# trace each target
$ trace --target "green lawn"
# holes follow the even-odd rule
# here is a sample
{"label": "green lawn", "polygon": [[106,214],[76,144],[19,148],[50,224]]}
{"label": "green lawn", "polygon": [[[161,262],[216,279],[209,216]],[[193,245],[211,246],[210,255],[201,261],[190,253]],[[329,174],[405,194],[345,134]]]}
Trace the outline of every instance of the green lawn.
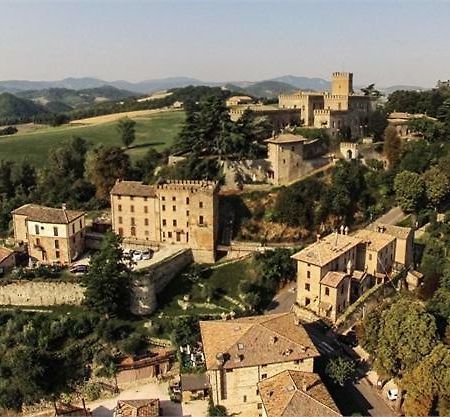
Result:
{"label": "green lawn", "polygon": [[200,279],[199,283],[209,285],[216,290],[217,295],[212,301],[212,303],[222,308],[213,309],[194,307],[185,311],[178,305],[178,300],[183,299],[183,295],[189,295],[192,303],[205,303],[200,285],[191,281],[188,274],[189,269],[179,275],[172,280],[158,297],[159,306],[154,316],[158,316],[161,312],[166,316],[173,316],[189,314],[215,314],[223,312],[225,308],[228,312],[237,307],[225,299],[224,296],[229,296],[239,301],[238,286],[240,281],[245,280],[255,280],[255,272],[253,258],[243,260],[229,264],[214,270],[208,269],[205,274],[204,278]]}
{"label": "green lawn", "polygon": [[[7,160],[20,161],[26,158],[38,167],[44,165],[50,149],[67,141],[74,136],[79,136],[94,144],[114,145],[121,146],[120,137],[116,129],[117,122],[110,122],[87,126],[74,126],[46,127],[29,133],[21,134],[0,138],[0,159]],[[172,144],[181,127],[184,120],[184,112],[178,111],[172,111],[141,117],[136,117],[136,141],[128,152],[132,159],[139,158],[152,147],[158,150],[162,150]]]}

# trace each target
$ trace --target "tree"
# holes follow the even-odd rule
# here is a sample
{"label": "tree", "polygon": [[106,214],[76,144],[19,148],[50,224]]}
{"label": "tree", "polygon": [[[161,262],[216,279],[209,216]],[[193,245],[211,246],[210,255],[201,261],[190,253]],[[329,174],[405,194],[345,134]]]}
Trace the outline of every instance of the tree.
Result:
{"label": "tree", "polygon": [[386,157],[388,161],[389,167],[391,169],[397,166],[400,159],[401,151],[402,143],[401,145],[401,140],[398,134],[396,129],[392,126],[388,126],[384,131],[384,145],[383,152]]}
{"label": "tree", "polygon": [[381,313],[381,317],[378,335],[379,342],[374,354],[375,358],[375,367],[381,374],[393,377],[401,377],[406,373],[413,370],[431,351],[437,343],[437,330],[434,317],[428,313],[420,301],[404,297],[399,299]]}
{"label": "tree", "polygon": [[366,96],[375,97],[377,98],[381,96],[382,95],[380,91],[376,89],[375,88],[375,84],[373,83],[371,84],[369,84],[366,88],[362,88],[361,90],[364,94]]}
{"label": "tree", "polygon": [[105,237],[99,252],[92,257],[89,271],[83,276],[83,282],[86,288],[85,295],[85,304],[95,311],[108,317],[113,316],[119,316],[125,314],[128,310],[130,299],[130,285],[131,273],[128,267],[123,260],[123,254],[120,237],[110,231]]}
{"label": "tree", "polygon": [[449,192],[450,182],[447,176],[443,173],[436,166],[429,169],[429,170],[424,173],[423,177],[425,184],[425,190],[427,198],[431,205],[435,208],[445,199]]}
{"label": "tree", "polygon": [[369,114],[367,122],[368,128],[369,133],[373,134],[375,140],[381,140],[386,129],[388,125],[387,117],[386,112],[380,109],[376,109],[375,111]]}
{"label": "tree", "polygon": [[354,378],[356,369],[355,368],[355,363],[345,357],[339,356],[340,357],[330,359],[326,366],[325,372],[330,378],[333,382],[342,386],[348,381],[352,380]]}
{"label": "tree", "polygon": [[417,212],[422,207],[425,195],[425,182],[419,174],[407,171],[403,171],[396,175],[394,181],[394,189],[397,202],[406,213]]}
{"label": "tree", "polygon": [[408,125],[412,132],[417,132],[415,133],[423,134],[423,138],[429,142],[434,142],[440,139],[444,132],[444,127],[442,123],[431,120],[424,117],[419,119],[414,119],[409,122]]}
{"label": "tree", "polygon": [[101,146],[87,153],[86,160],[86,175],[90,182],[95,186],[96,190],[95,194],[97,198],[104,201],[108,201],[110,192],[117,179],[125,179],[130,171],[130,161],[128,155],[124,153],[124,151],[117,147],[107,147]]}
{"label": "tree", "polygon": [[142,158],[136,161],[135,168],[135,174],[138,179],[145,182],[149,182],[153,179],[155,170],[163,161],[163,155],[154,149],[150,149]]}
{"label": "tree", "polygon": [[128,148],[135,140],[135,128],[136,122],[128,117],[124,117],[118,121],[117,128],[117,129],[121,136],[121,140],[125,147]]}
{"label": "tree", "polygon": [[422,361],[412,371],[407,373],[401,382],[403,387],[407,392],[404,405],[404,409],[407,415],[422,417],[426,417],[433,415],[447,416],[450,412],[450,351],[449,347],[439,343],[428,356]]}

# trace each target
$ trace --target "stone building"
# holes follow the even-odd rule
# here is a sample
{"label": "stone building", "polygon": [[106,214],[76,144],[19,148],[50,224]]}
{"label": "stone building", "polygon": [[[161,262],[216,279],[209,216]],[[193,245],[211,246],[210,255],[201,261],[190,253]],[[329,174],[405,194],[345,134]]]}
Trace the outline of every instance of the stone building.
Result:
{"label": "stone building", "polygon": [[309,126],[319,128],[325,128],[333,136],[344,134],[349,129],[353,137],[359,137],[364,135],[364,127],[367,123],[367,118],[372,109],[371,97],[367,96],[355,94],[353,88],[353,73],[336,72],[332,74],[331,87],[331,93],[327,92],[299,92],[291,94],[283,94],[279,96],[279,107],[285,109],[299,109],[301,113],[301,121],[304,126]]}
{"label": "stone building", "polygon": [[262,417],[342,417],[341,413],[320,377],[319,374],[288,370],[257,383],[263,406],[262,409]]}
{"label": "stone building", "polygon": [[270,315],[249,317],[226,321],[200,321],[200,327],[206,363],[207,373],[211,387],[211,393],[214,404],[225,406],[230,413],[240,413],[247,417],[259,416],[262,412],[262,403],[258,390],[257,384],[286,370],[300,371],[310,373],[314,371],[314,362],[319,353],[306,331],[297,319],[294,313],[283,313]]}
{"label": "stone building", "polygon": [[266,174],[269,182],[276,185],[280,185],[285,184],[297,179],[323,164],[327,161],[312,160],[322,154],[326,151],[326,146],[320,144],[318,139],[308,139],[302,136],[289,133],[283,133],[278,135],[275,135],[265,141],[268,147],[268,160],[270,167]]}
{"label": "stone building", "polygon": [[10,272],[14,267],[16,263],[15,260],[15,252],[5,247],[0,247],[0,277]]}
{"label": "stone building", "polygon": [[229,107],[241,105],[246,104],[250,104],[254,101],[252,97],[248,96],[232,96],[226,100],[226,106]]}
{"label": "stone building", "polygon": [[275,105],[251,104],[247,104],[245,105],[240,105],[229,108],[230,119],[233,121],[239,120],[246,111],[250,111],[253,117],[267,117],[275,130],[280,130],[289,125],[299,125],[301,121],[300,118],[300,111],[292,108],[280,108]]}
{"label": "stone building", "polygon": [[411,122],[417,120],[422,120],[434,122],[437,122],[437,119],[426,115],[427,114],[412,114],[405,112],[391,112],[388,117],[388,125],[395,127],[400,138],[406,140],[417,140],[423,138],[423,133],[414,131],[411,128]]}
{"label": "stone building", "polygon": [[192,249],[194,259],[199,262],[214,262],[218,231],[218,194],[219,186],[217,182],[180,180],[160,183],[156,185],[146,185],[140,182],[132,181],[117,181],[111,192],[112,227],[114,232],[123,237],[125,244],[138,244],[146,246],[175,245]]}
{"label": "stone building", "polygon": [[61,208],[53,208],[32,204],[27,204],[16,209],[12,213],[14,230],[14,236],[16,243],[24,243],[30,257],[34,260],[42,264],[54,264],[52,263],[69,264],[75,260],[84,252],[85,244],[85,213],[81,211],[67,210],[64,204]]}
{"label": "stone building", "polygon": [[409,267],[412,259],[412,245],[413,233],[411,229],[394,226],[378,227],[376,231],[369,229],[360,230],[353,235],[334,233],[320,239],[306,248],[291,257],[297,261],[297,306],[311,311],[334,322],[345,309],[375,283],[380,283],[394,272]]}

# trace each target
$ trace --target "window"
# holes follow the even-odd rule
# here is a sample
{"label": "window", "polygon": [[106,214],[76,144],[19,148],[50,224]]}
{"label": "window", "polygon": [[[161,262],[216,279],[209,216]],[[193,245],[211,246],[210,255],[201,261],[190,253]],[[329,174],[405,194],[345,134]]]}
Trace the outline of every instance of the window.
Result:
{"label": "window", "polygon": [[247,397],[245,394],[243,397],[243,401],[244,403],[247,402]]}
{"label": "window", "polygon": [[74,235],[75,231],[75,224],[72,224],[72,232]]}
{"label": "window", "polygon": [[328,287],[326,287],[325,290],[325,295],[328,296],[329,296],[330,292]]}
{"label": "window", "polygon": [[118,211],[121,212],[122,210],[122,206],[120,203],[118,206]]}
{"label": "window", "polygon": [[60,252],[59,251],[55,251],[55,256],[58,260],[60,257]]}
{"label": "window", "polygon": [[176,197],[174,195],[172,198],[172,201],[176,201]]}
{"label": "window", "polygon": [[149,222],[147,218],[143,220],[145,221],[144,222],[145,226],[148,226],[149,224]]}
{"label": "window", "polygon": [[133,214],[134,210],[134,205],[131,205],[130,208],[130,210]]}
{"label": "window", "polygon": [[189,210],[187,210],[186,213],[186,217],[189,217]]}
{"label": "window", "polygon": [[148,199],[147,197],[144,197],[144,198],[145,203]]}
{"label": "window", "polygon": [[291,151],[295,151],[295,147],[293,145],[291,148]]}
{"label": "window", "polygon": [[118,200],[121,200],[121,195],[119,195],[117,196]]}
{"label": "window", "polygon": [[310,284],[308,283],[305,284],[305,289],[306,291],[310,291]]}
{"label": "window", "polygon": [[372,259],[372,255],[370,252],[368,256],[369,261],[373,260]]}
{"label": "window", "polygon": [[172,238],[172,232],[168,232],[168,238]]}
{"label": "window", "polygon": [[261,375],[261,379],[266,379],[267,378],[267,374],[265,373]]}
{"label": "window", "polygon": [[132,196],[130,196],[130,201],[133,201],[134,199],[134,197]]}
{"label": "window", "polygon": [[284,160],[283,158],[283,164],[287,163],[286,162],[285,158]]}
{"label": "window", "polygon": [[57,240],[56,239],[54,243],[55,249],[59,249],[59,241]]}
{"label": "window", "polygon": [[40,231],[39,230],[39,226],[37,225],[35,225],[35,234],[39,235]]}
{"label": "window", "polygon": [[166,206],[164,205],[162,205],[162,211],[165,211],[166,210]]}
{"label": "window", "polygon": [[176,206],[174,205],[172,207],[174,213],[176,210]]}
{"label": "window", "polygon": [[305,298],[305,306],[308,306],[310,304],[311,300],[309,298]]}
{"label": "window", "polygon": [[190,201],[188,196],[187,198],[186,196],[186,205],[189,205],[189,201]]}
{"label": "window", "polygon": [[165,201],[165,196],[162,196],[162,201]]}
{"label": "window", "polygon": [[120,215],[118,218],[118,223],[121,224],[123,223],[123,219]]}
{"label": "window", "polygon": [[257,405],[257,409],[262,409],[262,403],[258,403]]}
{"label": "window", "polygon": [[148,213],[148,206],[144,206],[144,213]]}
{"label": "window", "polygon": [[180,232],[176,232],[176,241],[179,242],[181,241],[181,234]]}
{"label": "window", "polygon": [[307,278],[310,278],[311,276],[311,275],[310,271],[307,271]]}
{"label": "window", "polygon": [[81,218],[79,224],[80,225],[80,229],[82,229],[83,226]]}
{"label": "window", "polygon": [[54,236],[58,236],[58,227],[53,227],[53,230]]}
{"label": "window", "polygon": [[136,229],[135,227],[131,227],[131,228],[130,232],[131,236],[136,236]]}
{"label": "window", "polygon": [[173,220],[173,226],[176,227],[177,225],[177,220]]}
{"label": "window", "polygon": [[201,214],[199,217],[199,224],[202,225],[204,224],[204,218]]}
{"label": "window", "polygon": [[162,225],[165,226],[166,226],[167,222],[166,223],[166,219],[163,219],[162,221]]}
{"label": "window", "polygon": [[133,217],[130,218],[131,224],[133,226],[135,226],[135,218]]}
{"label": "window", "polygon": [[203,208],[203,202],[199,202],[199,208]]}
{"label": "window", "polygon": [[118,232],[119,236],[123,236],[123,229],[121,226],[118,230]]}
{"label": "window", "polygon": [[186,242],[189,242],[189,234],[187,231],[186,236]]}
{"label": "window", "polygon": [[165,237],[165,232],[162,232],[162,235],[164,239]]}
{"label": "window", "polygon": [[296,365],[298,365],[302,362],[304,361],[301,360],[295,360],[294,363]]}

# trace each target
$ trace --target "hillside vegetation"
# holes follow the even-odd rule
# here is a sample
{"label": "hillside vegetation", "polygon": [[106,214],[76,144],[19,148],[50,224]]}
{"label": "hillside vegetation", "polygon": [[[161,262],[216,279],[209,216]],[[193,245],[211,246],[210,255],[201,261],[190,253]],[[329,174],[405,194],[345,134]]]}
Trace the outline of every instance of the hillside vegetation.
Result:
{"label": "hillside vegetation", "polygon": [[232,84],[227,84],[225,87],[235,92],[239,92],[241,94],[249,95],[255,97],[262,97],[273,98],[278,96],[279,94],[292,92],[297,90],[297,88],[289,84],[283,82],[277,81],[271,81],[269,80],[255,83],[245,87],[239,87]]}
{"label": "hillside vegetation", "polygon": [[15,95],[8,93],[2,93],[0,96],[0,125],[19,123],[28,121],[34,117],[40,115],[44,115],[48,113],[48,110],[41,105],[34,103],[33,101],[17,97]]}

